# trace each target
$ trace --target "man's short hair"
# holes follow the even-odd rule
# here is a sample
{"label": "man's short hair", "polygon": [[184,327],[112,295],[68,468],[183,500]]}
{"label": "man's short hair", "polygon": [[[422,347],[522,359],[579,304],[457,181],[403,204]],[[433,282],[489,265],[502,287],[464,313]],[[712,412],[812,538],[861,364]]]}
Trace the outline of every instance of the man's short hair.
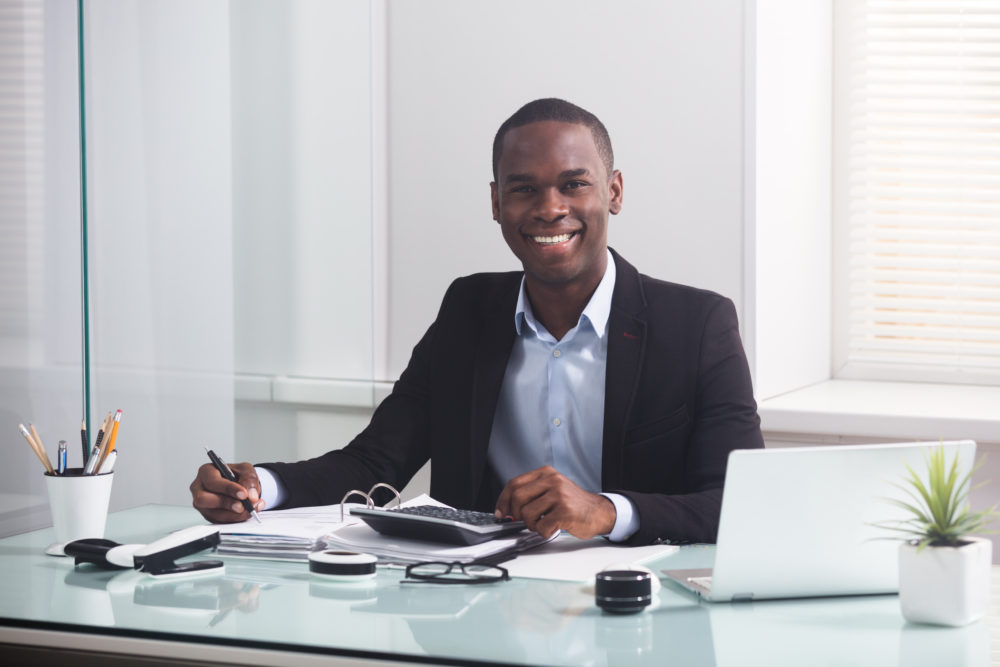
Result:
{"label": "man's short hair", "polygon": [[492,156],[493,178],[497,181],[497,172],[504,139],[509,131],[535,122],[552,121],[584,125],[590,129],[597,150],[606,168],[609,178],[613,171],[614,163],[613,151],[609,134],[603,123],[592,113],[570,102],[556,98],[543,98],[527,103],[519,109],[500,126],[494,138]]}

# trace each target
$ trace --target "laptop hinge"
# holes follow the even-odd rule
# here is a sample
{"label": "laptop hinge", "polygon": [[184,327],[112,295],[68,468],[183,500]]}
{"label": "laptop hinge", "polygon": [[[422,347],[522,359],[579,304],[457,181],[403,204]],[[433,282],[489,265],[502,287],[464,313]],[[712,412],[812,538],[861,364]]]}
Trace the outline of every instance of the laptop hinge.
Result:
{"label": "laptop hinge", "polygon": [[743,602],[752,601],[754,594],[752,593],[740,593],[734,594],[731,598],[733,602]]}

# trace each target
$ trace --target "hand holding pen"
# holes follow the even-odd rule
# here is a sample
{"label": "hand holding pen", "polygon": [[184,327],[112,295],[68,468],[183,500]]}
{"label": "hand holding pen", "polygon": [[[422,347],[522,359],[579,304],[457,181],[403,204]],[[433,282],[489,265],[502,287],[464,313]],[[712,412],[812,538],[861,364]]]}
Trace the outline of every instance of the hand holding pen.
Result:
{"label": "hand holding pen", "polygon": [[[212,464],[222,477],[230,482],[239,483],[239,476],[217,455],[213,451],[206,448],[206,451],[210,459]],[[248,497],[244,496],[240,501],[244,509],[252,515],[258,523],[262,523],[260,517]],[[192,491],[194,491],[194,485],[192,485]]]}

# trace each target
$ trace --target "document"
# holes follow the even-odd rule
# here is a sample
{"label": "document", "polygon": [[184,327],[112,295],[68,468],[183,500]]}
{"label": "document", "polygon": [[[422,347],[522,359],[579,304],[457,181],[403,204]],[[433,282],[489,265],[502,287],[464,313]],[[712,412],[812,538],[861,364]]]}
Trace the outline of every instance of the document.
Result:
{"label": "document", "polygon": [[[261,523],[251,520],[235,524],[220,525],[219,554],[252,558],[305,561],[310,553],[322,549],[335,549],[369,553],[379,558],[380,562],[402,564],[431,561],[462,562],[496,559],[515,577],[587,582],[599,571],[615,564],[639,565],[673,553],[679,548],[671,545],[632,547],[616,545],[601,538],[581,540],[566,533],[544,538],[530,531],[469,546],[460,546],[387,536],[379,533],[349,512],[352,507],[364,507],[364,504],[354,503],[339,504],[265,511]],[[403,506],[430,505],[445,506],[425,493],[402,504]]]}
{"label": "document", "polygon": [[[350,514],[351,508],[366,507],[363,503],[337,503],[332,505],[294,508],[283,510],[268,510],[262,513],[262,522],[250,519],[241,523],[219,525],[220,541],[218,553],[223,555],[280,560],[307,560],[309,553],[328,547],[323,538],[342,528],[351,527],[365,528],[374,535],[379,536],[358,518]],[[427,495],[423,494],[402,504],[402,506],[429,505],[446,506]],[[340,546],[355,551],[365,551],[378,555],[373,551],[356,547]]]}
{"label": "document", "polygon": [[390,536],[379,533],[366,524],[360,523],[340,527],[325,537],[326,548],[338,549],[368,553],[378,557],[381,562],[400,564],[434,561],[467,563],[503,555],[513,555],[545,543],[550,540],[528,530],[511,537],[494,539],[474,545],[461,546]]}
{"label": "document", "polygon": [[220,540],[218,551],[219,555],[227,555],[282,560],[307,560],[309,553],[323,548],[322,537],[336,528],[358,522],[357,518],[350,515],[350,508],[365,506],[357,503],[344,503],[343,508],[343,522],[341,504],[266,511],[260,524],[254,520],[219,526]]}
{"label": "document", "polygon": [[627,546],[617,545],[600,538],[581,540],[568,534],[561,534],[554,540],[503,564],[512,577],[584,582],[592,580],[597,572],[618,565],[641,565],[676,552],[680,548],[674,545]]}

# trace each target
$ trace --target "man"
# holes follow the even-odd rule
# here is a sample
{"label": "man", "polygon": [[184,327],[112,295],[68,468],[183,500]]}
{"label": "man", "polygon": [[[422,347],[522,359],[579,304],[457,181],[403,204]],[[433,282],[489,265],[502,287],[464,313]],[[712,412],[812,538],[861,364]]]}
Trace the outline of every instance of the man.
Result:
{"label": "man", "polygon": [[305,462],[234,465],[242,484],[224,481],[210,464],[203,465],[191,487],[194,505],[209,521],[226,522],[248,518],[238,499],[249,497],[256,507],[333,504],[350,489],[367,489],[381,481],[401,489],[427,460],[431,460],[431,496],[453,506],[490,511],[524,520],[529,528],[546,535],[562,529],[582,539],[600,535],[631,544],[716,540],[727,456],[732,449],[764,446],[733,302],[717,294],[647,278],[606,246],[608,218],[622,209],[623,179],[614,166],[610,139],[602,123],[590,113],[563,100],[543,99],[526,104],[500,127],[493,145],[492,213],[507,244],[522,263],[524,273],[478,274],[456,280],[446,293],[437,318],[414,349],[410,362],[363,432],[346,447]]}

